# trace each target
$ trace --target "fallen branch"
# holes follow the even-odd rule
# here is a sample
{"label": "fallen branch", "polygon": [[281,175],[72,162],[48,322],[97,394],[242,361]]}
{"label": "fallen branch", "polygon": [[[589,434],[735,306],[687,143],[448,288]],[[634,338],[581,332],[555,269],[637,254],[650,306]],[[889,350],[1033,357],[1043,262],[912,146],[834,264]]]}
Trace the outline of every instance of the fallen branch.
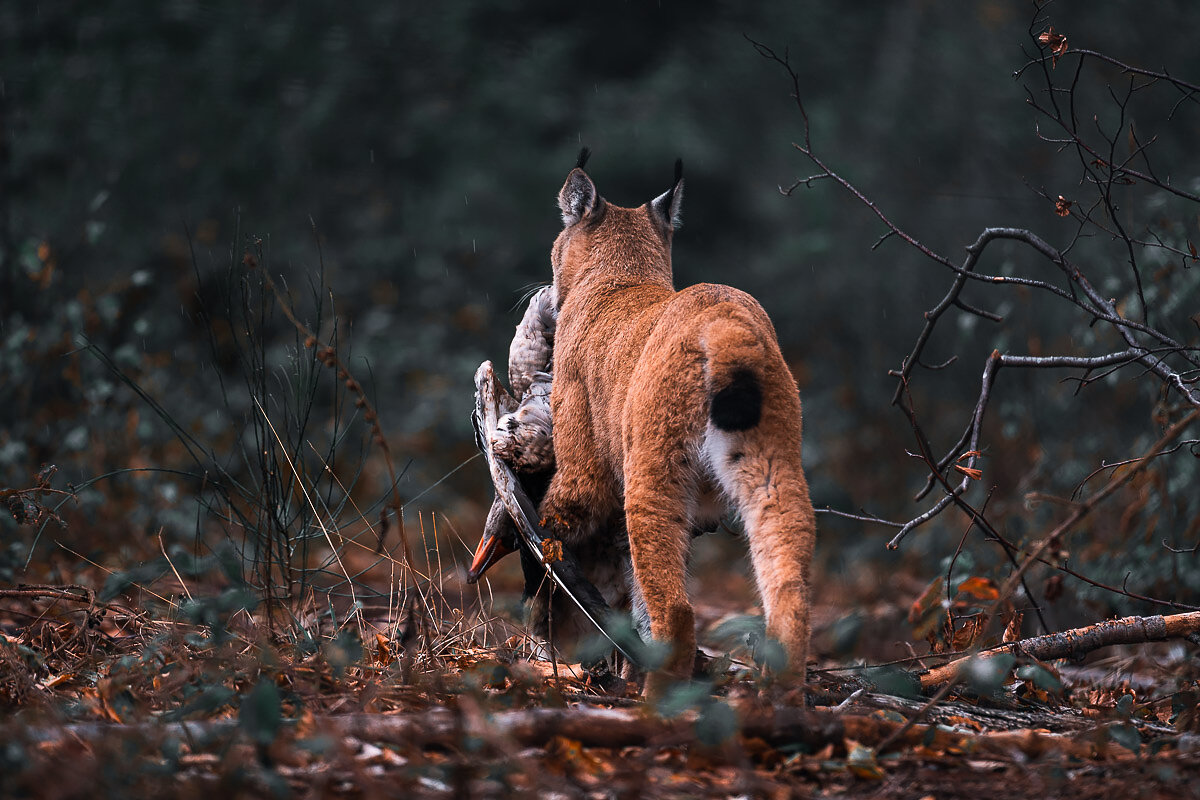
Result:
{"label": "fallen branch", "polygon": [[86,587],[77,585],[32,585],[22,584],[15,588],[0,588],[0,598],[51,599],[65,600],[92,606],[97,605],[94,591]]}
{"label": "fallen branch", "polygon": [[[696,715],[690,714],[665,720],[640,709],[573,708],[531,708],[503,711],[488,715],[438,708],[413,713],[391,714],[363,713],[310,718],[293,729],[298,737],[316,734],[405,747],[458,749],[471,740],[533,747],[546,746],[558,737],[578,742],[583,746],[613,748],[654,746],[665,741],[694,745]],[[895,743],[907,747],[923,746],[948,751],[1007,757],[1020,754],[1033,759],[1051,754],[1089,759],[1129,753],[1103,735],[1092,735],[1095,730],[1060,733],[1031,729],[980,731],[936,725],[913,725]],[[812,753],[831,745],[840,750],[848,739],[871,748],[899,731],[901,723],[877,714],[841,713],[818,709],[779,708],[771,710],[752,709],[741,714],[740,731],[743,739],[759,739],[775,746],[802,745]],[[94,743],[119,737],[161,742],[166,735],[183,741],[217,743],[237,734],[238,722],[229,719],[167,724],[151,723],[134,724],[84,723],[52,728],[25,729],[20,736],[38,742],[43,752],[70,741]]]}
{"label": "fallen branch", "polygon": [[1003,654],[1029,657],[1040,661],[1078,657],[1104,647],[1123,644],[1136,644],[1184,637],[1200,631],[1200,611],[1167,616],[1131,617],[1104,621],[1080,628],[1025,639],[1003,645],[995,649],[958,659],[920,675],[922,689],[930,689],[958,678],[963,668],[970,663],[992,659]]}

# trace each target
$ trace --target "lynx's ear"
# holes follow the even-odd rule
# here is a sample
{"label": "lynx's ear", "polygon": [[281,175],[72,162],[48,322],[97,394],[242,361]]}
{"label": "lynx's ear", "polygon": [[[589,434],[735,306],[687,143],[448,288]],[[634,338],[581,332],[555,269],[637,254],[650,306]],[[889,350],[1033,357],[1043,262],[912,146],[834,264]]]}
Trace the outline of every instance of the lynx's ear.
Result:
{"label": "lynx's ear", "polygon": [[650,204],[651,210],[665,228],[672,229],[679,227],[681,223],[681,206],[683,189],[682,166],[682,159],[677,159],[675,163],[675,176],[674,183],[671,189],[653,200]]}
{"label": "lynx's ear", "polygon": [[604,202],[598,197],[596,189],[591,179],[580,167],[575,167],[568,176],[559,194],[558,202],[561,210],[564,227],[569,227],[577,223],[595,210],[598,203]]}

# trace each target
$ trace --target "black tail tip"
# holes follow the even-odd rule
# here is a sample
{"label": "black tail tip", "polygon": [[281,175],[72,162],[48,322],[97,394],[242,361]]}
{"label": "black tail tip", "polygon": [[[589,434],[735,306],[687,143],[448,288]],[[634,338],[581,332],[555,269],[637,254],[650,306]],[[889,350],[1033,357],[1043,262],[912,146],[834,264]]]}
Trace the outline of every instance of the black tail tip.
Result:
{"label": "black tail tip", "polygon": [[590,148],[585,146],[580,149],[576,165],[576,168],[580,169],[584,169],[591,154]]}
{"label": "black tail tip", "polygon": [[762,416],[763,394],[757,377],[751,370],[738,370],[725,387],[714,393],[711,399],[710,418],[715,426],[719,429],[732,432],[748,430],[758,425]]}

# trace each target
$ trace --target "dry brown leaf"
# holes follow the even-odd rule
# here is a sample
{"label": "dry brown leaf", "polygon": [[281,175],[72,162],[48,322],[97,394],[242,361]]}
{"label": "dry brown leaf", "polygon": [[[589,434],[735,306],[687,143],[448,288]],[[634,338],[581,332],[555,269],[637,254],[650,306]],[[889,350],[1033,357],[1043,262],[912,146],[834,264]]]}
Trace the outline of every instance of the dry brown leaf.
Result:
{"label": "dry brown leaf", "polygon": [[393,657],[388,639],[383,633],[376,633],[377,653],[377,662],[382,665],[386,666],[392,663]]}
{"label": "dry brown leaf", "polygon": [[960,595],[964,593],[980,600],[989,601],[996,600],[999,596],[999,591],[994,581],[988,578],[979,576],[972,576],[960,583],[958,589]]}
{"label": "dry brown leaf", "polygon": [[1002,642],[1007,643],[1021,640],[1021,628],[1023,616],[1020,612],[1014,612],[1011,618],[1009,619],[1002,637]]}
{"label": "dry brown leaf", "polygon": [[1062,596],[1064,588],[1064,582],[1061,574],[1055,574],[1046,579],[1044,586],[1044,595],[1047,602],[1053,602]]}
{"label": "dry brown leaf", "polygon": [[961,473],[965,475],[972,480],[981,480],[982,476],[982,471],[979,469],[961,466],[955,463],[954,468]]}
{"label": "dry brown leaf", "polygon": [[1054,31],[1052,25],[1048,30],[1039,35],[1038,40],[1040,44],[1049,48],[1052,54],[1052,67],[1056,65],[1059,58],[1067,52],[1068,46],[1067,37]]}

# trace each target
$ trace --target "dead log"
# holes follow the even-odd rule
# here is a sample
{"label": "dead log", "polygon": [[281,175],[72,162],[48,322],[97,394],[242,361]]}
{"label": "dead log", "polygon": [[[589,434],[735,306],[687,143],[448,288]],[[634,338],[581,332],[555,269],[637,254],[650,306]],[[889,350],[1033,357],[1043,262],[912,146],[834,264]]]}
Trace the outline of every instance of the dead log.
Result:
{"label": "dead log", "polygon": [[[655,746],[662,743],[693,744],[697,741],[695,713],[664,720],[643,709],[577,708],[529,708],[485,714],[477,710],[440,708],[396,714],[361,713],[307,718],[289,730],[302,739],[317,734],[404,747],[457,749],[479,741],[526,747],[543,747],[559,737],[590,747],[618,748]],[[1105,735],[1103,727],[1067,734],[1031,729],[980,731],[918,723],[903,733],[895,745],[952,752],[1009,757],[1017,753],[1032,758],[1054,755],[1090,758],[1129,754]],[[802,745],[813,753],[830,746],[841,752],[847,739],[872,748],[901,728],[902,723],[876,714],[845,713],[784,707],[776,709],[745,709],[740,715],[739,731],[743,739],[758,739],[774,747]],[[102,741],[129,740],[161,742],[164,735],[195,743],[219,743],[239,734],[236,720],[225,719],[168,724],[156,723],[125,724],[87,723],[6,731],[21,740],[37,742],[44,751],[72,740],[95,744]]]}
{"label": "dead log", "polygon": [[1184,637],[1200,631],[1200,612],[1188,612],[1174,615],[1160,615],[1107,620],[1084,627],[1020,640],[974,655],[958,659],[920,675],[922,689],[927,690],[957,679],[966,665],[978,659],[989,660],[1003,654],[1023,656],[1041,661],[1068,658],[1075,658],[1104,647],[1125,644],[1136,644]]}

